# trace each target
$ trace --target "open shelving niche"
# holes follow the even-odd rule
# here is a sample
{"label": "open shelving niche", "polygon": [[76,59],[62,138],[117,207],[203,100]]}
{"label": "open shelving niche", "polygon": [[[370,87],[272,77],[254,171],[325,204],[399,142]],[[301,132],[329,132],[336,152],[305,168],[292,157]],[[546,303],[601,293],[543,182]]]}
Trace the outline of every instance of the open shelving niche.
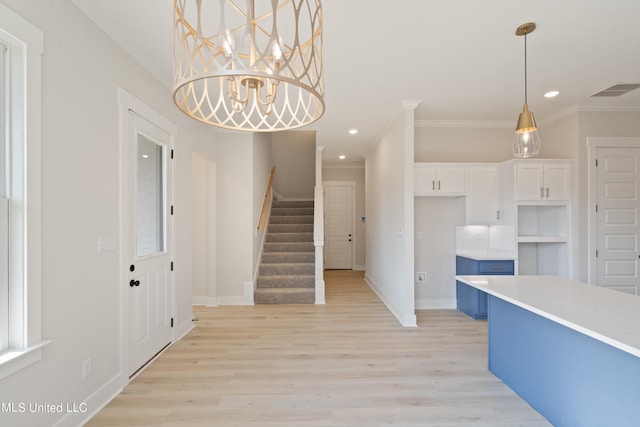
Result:
{"label": "open shelving niche", "polygon": [[570,222],[569,203],[547,204],[541,204],[533,202],[519,202],[516,207],[517,211],[517,271],[519,275],[550,275],[569,278],[571,274],[570,269]]}

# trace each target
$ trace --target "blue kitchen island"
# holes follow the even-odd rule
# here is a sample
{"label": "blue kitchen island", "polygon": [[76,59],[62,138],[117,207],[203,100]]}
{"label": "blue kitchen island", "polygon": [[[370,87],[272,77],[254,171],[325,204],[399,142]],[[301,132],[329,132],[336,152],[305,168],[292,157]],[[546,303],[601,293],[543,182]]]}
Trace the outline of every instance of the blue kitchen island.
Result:
{"label": "blue kitchen island", "polygon": [[488,297],[488,369],[517,393],[556,427],[595,426],[640,426],[640,297],[575,281],[547,276],[455,276],[457,280],[486,293]]}
{"label": "blue kitchen island", "polygon": [[[498,251],[485,251],[483,252],[474,252],[458,253],[456,257],[456,275],[514,275],[514,261],[512,255],[505,256]],[[487,320],[487,294],[473,287],[456,280],[456,305],[457,309],[477,320]]]}

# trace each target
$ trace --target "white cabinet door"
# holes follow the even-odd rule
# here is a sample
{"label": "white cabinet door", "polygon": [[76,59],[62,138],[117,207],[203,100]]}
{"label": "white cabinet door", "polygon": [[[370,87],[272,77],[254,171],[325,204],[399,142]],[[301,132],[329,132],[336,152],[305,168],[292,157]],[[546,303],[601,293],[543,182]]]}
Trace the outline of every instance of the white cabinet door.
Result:
{"label": "white cabinet door", "polygon": [[535,162],[537,163],[516,164],[516,192],[517,200],[522,201],[560,201],[569,200],[570,196],[570,165],[565,163],[555,163]]}
{"label": "white cabinet door", "polygon": [[467,224],[496,224],[500,222],[501,213],[500,208],[501,198],[500,189],[499,172],[497,167],[470,167],[467,171],[467,193],[466,200]]}
{"label": "white cabinet door", "polygon": [[569,200],[570,196],[570,169],[568,164],[544,164],[544,191],[546,200]]}
{"label": "white cabinet door", "polygon": [[414,169],[414,193],[420,195],[430,194],[435,193],[436,189],[436,171],[435,167],[429,167],[422,165],[416,165]]}
{"label": "white cabinet door", "polygon": [[466,183],[465,180],[465,168],[460,166],[436,166],[432,164],[422,163],[416,163],[414,170],[414,193],[417,195],[464,195]]}
{"label": "white cabinet door", "polygon": [[441,167],[436,170],[437,184],[437,192],[442,194],[461,195],[465,194],[465,167]]}
{"label": "white cabinet door", "polygon": [[544,169],[542,163],[531,163],[529,164],[520,164],[516,165],[516,198],[519,200],[523,200],[527,201],[532,200],[541,200],[544,195],[543,173]]}

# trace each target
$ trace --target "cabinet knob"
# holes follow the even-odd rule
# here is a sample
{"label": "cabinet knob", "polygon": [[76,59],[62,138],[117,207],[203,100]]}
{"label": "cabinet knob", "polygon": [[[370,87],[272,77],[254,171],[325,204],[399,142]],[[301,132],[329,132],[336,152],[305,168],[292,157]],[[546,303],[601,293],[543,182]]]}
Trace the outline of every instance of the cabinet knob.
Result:
{"label": "cabinet knob", "polygon": [[549,198],[549,189],[547,186],[546,191],[546,197]]}
{"label": "cabinet knob", "polygon": [[540,198],[544,198],[544,189],[542,186],[540,189]]}

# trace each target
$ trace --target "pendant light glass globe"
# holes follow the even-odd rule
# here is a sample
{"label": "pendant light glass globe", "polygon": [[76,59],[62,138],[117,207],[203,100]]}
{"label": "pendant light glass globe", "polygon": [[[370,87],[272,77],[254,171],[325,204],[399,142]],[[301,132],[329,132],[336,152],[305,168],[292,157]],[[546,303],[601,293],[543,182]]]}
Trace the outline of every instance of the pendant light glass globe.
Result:
{"label": "pendant light glass globe", "polygon": [[520,113],[516,127],[512,149],[514,157],[519,158],[528,158],[538,155],[541,143],[533,113],[529,111],[527,101],[527,54],[526,35],[534,31],[536,27],[534,23],[527,23],[518,27],[515,34],[519,36],[524,36],[525,54],[525,101],[522,114]]}
{"label": "pendant light glass globe", "polygon": [[528,158],[538,155],[541,143],[533,113],[528,110],[528,105],[524,104],[523,112],[520,113],[514,137],[513,148],[514,157],[519,158]]}

